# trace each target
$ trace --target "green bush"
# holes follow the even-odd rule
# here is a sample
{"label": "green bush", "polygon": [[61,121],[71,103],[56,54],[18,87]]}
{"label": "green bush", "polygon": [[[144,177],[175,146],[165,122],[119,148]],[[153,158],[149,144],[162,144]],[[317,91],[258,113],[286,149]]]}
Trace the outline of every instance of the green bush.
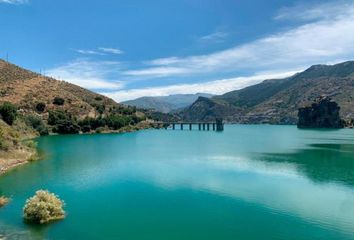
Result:
{"label": "green bush", "polygon": [[104,127],[100,127],[96,129],[96,133],[101,133],[106,129]]}
{"label": "green bush", "polygon": [[7,124],[12,125],[15,120],[16,120],[17,114],[17,107],[12,104],[8,102],[6,102],[1,105],[0,108],[0,114],[2,117],[2,118]]}
{"label": "green bush", "polygon": [[53,132],[55,132],[61,134],[72,134],[79,133],[80,129],[80,127],[77,123],[76,119],[71,116],[72,115],[63,111],[51,111],[49,112],[48,123],[49,125],[53,126]]}
{"label": "green bush", "polygon": [[66,120],[59,121],[53,129],[54,132],[61,134],[75,134],[80,132],[80,127],[76,122],[69,119],[64,119]]}
{"label": "green bush", "polygon": [[58,105],[64,105],[65,101],[63,98],[59,97],[55,97],[53,101],[53,104]]}
{"label": "green bush", "polygon": [[40,113],[44,112],[46,105],[45,103],[41,102],[40,102],[36,104],[36,108],[35,106],[37,112]]}
{"label": "green bush", "polygon": [[41,135],[48,135],[48,129],[40,117],[35,116],[31,115],[27,116],[26,115],[25,120],[26,124],[34,129]]}
{"label": "green bush", "polygon": [[45,190],[38,190],[35,195],[27,200],[25,205],[23,209],[24,217],[25,220],[32,223],[43,224],[55,220],[63,219],[65,217],[65,213],[63,209],[64,205],[64,201],[60,200],[58,196]]}

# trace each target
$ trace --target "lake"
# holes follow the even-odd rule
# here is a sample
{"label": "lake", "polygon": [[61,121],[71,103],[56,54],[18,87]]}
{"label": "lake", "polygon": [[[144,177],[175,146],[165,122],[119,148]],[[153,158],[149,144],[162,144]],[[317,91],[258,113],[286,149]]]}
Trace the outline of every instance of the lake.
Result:
{"label": "lake", "polygon": [[[0,193],[12,198],[12,203],[0,210],[0,235],[21,239],[135,239],[139,240],[224,239],[327,239],[354,239],[354,130],[349,129],[335,130],[299,130],[294,126],[242,125],[225,125],[225,132],[177,130],[150,130],[121,134],[72,135],[42,137],[38,139],[38,148],[44,159],[17,168],[0,177]],[[59,195],[66,203],[67,216],[64,220],[43,226],[27,225],[22,221],[22,208],[26,199],[34,194],[37,189],[46,189]]]}

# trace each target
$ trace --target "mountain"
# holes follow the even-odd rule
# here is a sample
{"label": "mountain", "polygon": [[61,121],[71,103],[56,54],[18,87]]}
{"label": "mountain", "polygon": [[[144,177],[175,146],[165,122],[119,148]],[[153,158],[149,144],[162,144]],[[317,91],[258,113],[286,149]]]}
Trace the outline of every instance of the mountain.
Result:
{"label": "mountain", "polygon": [[[24,69],[4,61],[0,59],[0,103],[6,102],[10,102],[25,112],[39,113],[36,110],[36,104],[41,103],[45,103],[45,109],[42,115],[52,110],[61,110],[72,114],[81,119],[87,116],[90,117],[95,117],[100,115],[99,111],[104,114],[108,113],[110,109],[126,108],[122,105],[118,104],[111,99],[96,93],[90,91],[73,84],[63,81],[59,81]],[[53,102],[56,97],[64,100],[63,104]]]}
{"label": "mountain", "polygon": [[295,74],[294,76],[282,79],[278,79],[266,80],[258,84],[241,89],[229,92],[219,96],[215,96],[209,99],[200,98],[191,105],[183,110],[178,114],[184,119],[190,121],[199,121],[215,119],[215,117],[221,117],[230,122],[243,123],[260,123],[283,124],[295,124],[297,121],[297,112],[299,108],[309,104],[320,95],[325,95],[330,97],[340,105],[341,109],[341,117],[346,120],[354,118],[354,61],[349,61],[334,65],[316,65],[312,66],[303,72]]}
{"label": "mountain", "polygon": [[198,93],[196,94],[178,94],[166,96],[148,97],[143,97],[123,102],[121,103],[123,104],[140,108],[149,109],[153,109],[160,112],[164,113],[168,113],[176,110],[184,108],[190,105],[200,97],[211,98],[213,95],[205,93]]}

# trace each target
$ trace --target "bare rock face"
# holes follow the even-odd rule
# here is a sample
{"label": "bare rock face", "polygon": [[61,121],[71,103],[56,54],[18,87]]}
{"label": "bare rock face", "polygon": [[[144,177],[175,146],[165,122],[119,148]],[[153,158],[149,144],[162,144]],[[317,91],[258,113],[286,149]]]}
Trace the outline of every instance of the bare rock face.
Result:
{"label": "bare rock face", "polygon": [[299,109],[298,114],[298,118],[299,118],[297,126],[300,128],[344,128],[344,121],[340,117],[340,108],[336,102],[332,101],[329,97],[322,96],[317,98],[315,102],[310,106],[304,107]]}

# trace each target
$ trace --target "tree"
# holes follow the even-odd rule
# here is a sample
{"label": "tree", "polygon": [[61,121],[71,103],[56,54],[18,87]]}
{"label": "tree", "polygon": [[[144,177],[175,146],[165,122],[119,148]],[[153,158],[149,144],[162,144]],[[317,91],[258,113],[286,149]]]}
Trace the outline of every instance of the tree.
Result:
{"label": "tree", "polygon": [[48,129],[44,123],[41,118],[40,118],[36,116],[30,115],[25,117],[26,124],[36,130],[41,136],[43,135],[47,135],[49,134]]}
{"label": "tree", "polygon": [[72,117],[72,115],[63,111],[50,111],[49,114],[48,120],[48,124],[53,126],[53,132],[56,132],[62,134],[70,134],[79,133],[80,129],[80,127],[77,123],[76,119]]}
{"label": "tree", "polygon": [[40,102],[36,104],[36,110],[39,114],[40,113],[44,112],[46,106],[45,103],[41,102]]}
{"label": "tree", "polygon": [[5,102],[1,107],[0,105],[0,114],[2,117],[2,118],[7,124],[12,125],[15,120],[17,116],[17,110],[16,106],[15,106],[9,102]]}
{"label": "tree", "polygon": [[59,97],[55,97],[53,101],[53,104],[58,105],[64,105],[65,100],[63,98]]}

